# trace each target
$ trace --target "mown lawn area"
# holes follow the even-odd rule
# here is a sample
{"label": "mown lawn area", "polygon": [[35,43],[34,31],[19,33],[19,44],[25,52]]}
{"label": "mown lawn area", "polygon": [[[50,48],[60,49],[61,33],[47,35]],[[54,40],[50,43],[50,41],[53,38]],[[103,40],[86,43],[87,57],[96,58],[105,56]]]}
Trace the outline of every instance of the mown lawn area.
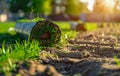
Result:
{"label": "mown lawn area", "polygon": [[8,29],[11,27],[14,27],[15,23],[16,22],[2,22],[4,23],[0,23],[0,33],[8,33]]}

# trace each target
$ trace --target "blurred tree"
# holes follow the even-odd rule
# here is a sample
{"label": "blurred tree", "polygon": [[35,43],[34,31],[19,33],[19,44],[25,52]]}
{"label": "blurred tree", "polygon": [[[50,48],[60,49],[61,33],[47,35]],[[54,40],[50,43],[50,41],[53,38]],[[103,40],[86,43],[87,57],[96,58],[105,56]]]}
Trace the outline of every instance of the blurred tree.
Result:
{"label": "blurred tree", "polygon": [[59,14],[64,12],[65,10],[65,8],[67,0],[52,0],[52,4],[51,2],[52,8],[52,14]]}
{"label": "blurred tree", "polygon": [[51,0],[32,0],[33,4],[32,8],[33,10],[33,12],[38,13],[49,14],[51,10]]}
{"label": "blurred tree", "polygon": [[120,13],[120,0],[115,0],[114,12],[116,13]]}
{"label": "blurred tree", "polygon": [[82,13],[88,12],[88,9],[86,4],[81,2],[79,1],[81,0],[68,0],[67,3],[65,12],[70,15],[77,16],[78,16]]}
{"label": "blurred tree", "polygon": [[34,13],[45,14],[49,14],[51,10],[51,6],[50,3],[51,5],[51,0],[11,0],[10,10],[13,12],[17,12],[18,10],[22,10],[27,13],[33,12]]}
{"label": "blurred tree", "polygon": [[22,11],[27,12],[29,11],[27,10],[32,8],[26,5],[30,2],[27,0],[12,0],[10,6],[10,10],[13,12],[17,12],[19,10],[24,10]]}
{"label": "blurred tree", "polygon": [[105,5],[104,0],[96,0],[96,3],[94,5],[94,10],[92,10],[96,13],[102,13],[102,14],[106,13],[110,13],[110,10],[112,10],[107,8],[109,7],[106,7],[106,3]]}

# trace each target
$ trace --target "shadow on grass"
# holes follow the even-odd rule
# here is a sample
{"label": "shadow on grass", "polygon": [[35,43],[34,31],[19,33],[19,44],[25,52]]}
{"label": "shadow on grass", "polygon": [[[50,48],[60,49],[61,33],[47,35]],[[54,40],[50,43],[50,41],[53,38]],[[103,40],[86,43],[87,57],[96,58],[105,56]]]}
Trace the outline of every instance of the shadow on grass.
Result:
{"label": "shadow on grass", "polygon": [[24,40],[19,34],[15,34],[5,33],[0,33],[0,44],[4,44],[2,43],[9,44],[13,44],[17,42],[18,41],[23,41]]}

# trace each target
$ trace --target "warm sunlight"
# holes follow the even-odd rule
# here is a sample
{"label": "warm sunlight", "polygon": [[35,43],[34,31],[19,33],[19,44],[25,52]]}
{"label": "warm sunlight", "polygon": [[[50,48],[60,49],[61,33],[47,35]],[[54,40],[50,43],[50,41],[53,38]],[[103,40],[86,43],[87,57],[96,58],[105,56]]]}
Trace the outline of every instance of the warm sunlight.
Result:
{"label": "warm sunlight", "polygon": [[105,0],[104,2],[106,6],[111,8],[112,7],[113,8],[115,4],[115,1],[113,0]]}
{"label": "warm sunlight", "polygon": [[113,13],[114,11],[113,12],[115,4],[115,0],[104,0],[103,5],[105,6],[104,9],[104,13]]}
{"label": "warm sunlight", "polygon": [[[115,0],[101,0],[103,1],[102,4],[103,5],[107,7],[108,8],[113,8],[115,4]],[[93,5],[94,7],[95,0],[81,0],[79,1],[89,4],[87,5],[88,9],[92,11],[93,9]]]}
{"label": "warm sunlight", "polygon": [[87,6],[90,11],[94,10],[93,9],[93,7],[95,0],[81,0],[79,1],[89,4]]}
{"label": "warm sunlight", "polygon": [[96,0],[95,7],[94,5],[94,10],[95,12],[99,12],[105,14],[109,14],[107,13],[112,14],[113,14],[116,7],[115,8],[116,0]]}

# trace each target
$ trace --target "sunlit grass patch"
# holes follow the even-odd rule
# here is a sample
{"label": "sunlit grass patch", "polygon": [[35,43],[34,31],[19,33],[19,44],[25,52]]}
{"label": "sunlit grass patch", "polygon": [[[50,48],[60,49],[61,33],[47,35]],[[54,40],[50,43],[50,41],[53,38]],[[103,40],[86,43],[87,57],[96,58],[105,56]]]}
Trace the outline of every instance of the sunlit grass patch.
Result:
{"label": "sunlit grass patch", "polygon": [[59,45],[63,45],[67,44],[67,40],[72,39],[70,38],[75,38],[75,36],[76,36],[78,32],[76,32],[76,31],[71,29],[70,26],[70,22],[56,22],[60,28],[62,33],[61,40],[59,43]]}
{"label": "sunlit grass patch", "polygon": [[39,52],[40,52],[42,47],[40,47],[38,42],[34,41],[30,42],[31,41],[24,41],[23,43],[17,42],[14,46],[10,46],[6,48],[4,44],[1,46],[3,46],[0,50],[0,73],[3,72],[9,71],[15,68],[15,63],[19,61],[27,60],[32,59],[38,59],[39,57]]}
{"label": "sunlit grass patch", "polygon": [[92,23],[88,22],[84,24],[87,26],[85,26],[88,32],[89,31],[96,30],[98,27],[97,23]]}
{"label": "sunlit grass patch", "polygon": [[10,28],[14,28],[15,22],[4,22],[0,23],[0,33],[7,33],[9,29]]}

